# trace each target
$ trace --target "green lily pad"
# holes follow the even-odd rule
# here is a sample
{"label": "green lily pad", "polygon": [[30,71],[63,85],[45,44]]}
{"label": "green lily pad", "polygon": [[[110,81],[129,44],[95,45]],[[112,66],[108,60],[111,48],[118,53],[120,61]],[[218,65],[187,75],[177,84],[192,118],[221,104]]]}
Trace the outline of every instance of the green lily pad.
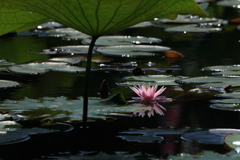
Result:
{"label": "green lily pad", "polygon": [[52,29],[60,27],[64,27],[64,25],[60,23],[53,21],[49,21],[51,22],[46,22],[41,24],[37,26],[37,29],[46,29],[47,28]]}
{"label": "green lily pad", "polygon": [[164,29],[164,31],[169,32],[173,32],[173,33],[177,32],[186,33],[204,33],[219,32],[223,30],[220,28],[216,28],[205,26],[204,25],[200,26],[196,24],[192,24],[190,25],[184,25],[175,27],[171,27]]}
{"label": "green lily pad", "polygon": [[159,46],[147,45],[120,45],[116,46],[97,47],[95,50],[95,51],[100,53],[104,55],[115,56],[129,57],[138,56],[151,56],[156,55],[152,52],[162,52],[171,49],[168,47]]}
{"label": "green lily pad", "polygon": [[227,129],[212,129],[204,131],[187,132],[182,134],[181,137],[182,139],[187,140],[193,142],[195,142],[207,144],[224,144],[224,137],[229,134],[236,133],[240,133],[240,130],[236,129],[229,129],[225,128]]}
{"label": "green lily pad", "polygon": [[217,97],[230,98],[236,98],[240,99],[240,92],[234,92],[230,93],[226,93],[214,95]]}
{"label": "green lily pad", "polygon": [[85,68],[81,67],[67,65],[69,64],[62,62],[43,62],[41,63],[35,63],[21,64],[10,67],[7,69],[9,70],[16,73],[23,74],[43,74],[49,71],[54,71],[71,72],[75,73],[78,72],[85,72]]}
{"label": "green lily pad", "polygon": [[239,104],[240,103],[240,99],[222,99],[218,100],[213,100],[210,102],[215,103],[221,104],[219,103],[229,104],[230,103],[235,104]]}
{"label": "green lily pad", "polygon": [[[65,97],[61,97],[53,98],[46,97],[39,99],[32,99],[26,98],[23,100],[16,101],[14,100],[6,100],[0,105],[2,110],[8,111],[14,114],[22,115],[26,120],[39,120],[39,121],[47,119],[57,121],[67,121],[82,120],[82,114],[83,100],[82,98],[78,98],[74,100],[70,100]],[[89,98],[88,117],[96,119],[103,119],[105,120],[107,116],[117,115],[121,113],[125,113],[127,115],[139,111],[143,108],[130,104],[126,105],[124,98],[120,93],[103,100],[98,98]]]}
{"label": "green lily pad", "polygon": [[215,22],[219,19],[215,18],[203,18],[198,16],[192,15],[183,15],[179,14],[177,18],[174,20],[167,19],[163,18],[164,19],[158,19],[157,22],[164,23],[181,23],[181,24],[185,23],[189,24],[194,23],[204,23]]}
{"label": "green lily pad", "polygon": [[216,3],[218,4],[217,5],[226,7],[239,8],[240,4],[240,1],[236,0],[224,0]]}
{"label": "green lily pad", "polygon": [[205,71],[240,71],[240,65],[222,65],[220,66],[212,66],[206,67],[201,70]]}
{"label": "green lily pad", "polygon": [[232,103],[234,104],[211,104],[210,107],[216,109],[224,110],[231,111],[240,111],[240,105],[238,104]]}
{"label": "green lily pad", "polygon": [[2,88],[15,87],[20,86],[20,83],[16,82],[17,81],[4,80],[0,80],[0,88]]}
{"label": "green lily pad", "polygon": [[68,28],[60,28],[48,30],[46,31],[48,35],[52,36],[63,35],[72,35],[73,33],[73,35],[81,33],[81,32],[78,31],[72,28],[66,27]]}
{"label": "green lily pad", "polygon": [[228,147],[235,150],[236,151],[238,152],[236,153],[240,153],[240,134],[229,134],[231,135],[227,135],[225,138],[225,140],[224,140]]}
{"label": "green lily pad", "polygon": [[208,160],[212,159],[217,160],[238,160],[240,157],[240,155],[237,153],[233,151],[230,152],[226,154],[222,154],[216,153],[212,151],[203,151],[202,153],[191,155],[192,154],[182,153],[176,156],[171,155],[166,159],[169,160],[184,160],[182,159],[187,160]]}
{"label": "green lily pad", "polygon": [[[129,36],[102,36],[96,41],[95,45],[121,45],[138,44],[145,44],[160,43],[161,41],[160,39],[156,38],[152,38],[139,36],[135,37]],[[91,38],[87,38],[82,40],[82,43],[86,44],[90,44],[91,40]]]}
{"label": "green lily pad", "polygon": [[176,77],[165,75],[148,75],[146,76],[136,76],[124,77],[123,80],[127,80],[128,81],[123,83],[119,83],[117,84],[125,86],[136,85],[154,85],[158,84],[160,86],[169,86],[180,85],[174,81],[181,79],[180,77]]}
{"label": "green lily pad", "polygon": [[176,129],[165,129],[167,130],[161,129],[142,129],[140,130],[132,130],[123,132],[119,132],[120,135],[116,137],[118,137],[124,140],[131,142],[148,143],[158,142],[162,142],[164,139],[164,137],[158,135],[180,134],[179,135],[183,133],[189,129],[174,130]]}

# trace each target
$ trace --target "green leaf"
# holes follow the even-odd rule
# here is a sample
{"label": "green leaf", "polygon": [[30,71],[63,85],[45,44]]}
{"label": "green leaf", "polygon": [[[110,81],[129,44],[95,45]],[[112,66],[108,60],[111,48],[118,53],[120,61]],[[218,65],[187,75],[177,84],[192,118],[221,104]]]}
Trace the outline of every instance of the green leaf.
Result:
{"label": "green leaf", "polygon": [[240,134],[230,134],[229,136],[228,134],[225,138],[225,140],[224,140],[228,147],[235,150],[239,153],[240,153]]}
{"label": "green leaf", "polygon": [[2,35],[12,31],[16,31],[19,32],[27,30],[33,28],[42,23],[49,21],[49,18],[45,16],[38,13],[34,13],[29,11],[30,10],[25,11],[20,9],[4,6],[1,5],[0,16],[0,35]]}
{"label": "green leaf", "polygon": [[[144,21],[151,20],[154,18],[164,18],[175,19],[179,13],[180,14],[189,13],[193,14],[206,15],[205,13],[198,5],[194,0],[124,0],[115,1],[111,0],[70,0],[15,0],[0,0],[1,10],[7,10],[11,7],[11,10],[18,9],[22,11],[31,15],[36,15],[32,18],[34,22],[38,22],[41,17],[46,20],[46,16],[58,22],[77,30],[89,35],[93,36],[97,36],[104,35],[116,32],[134,25]],[[25,18],[30,19],[30,16],[23,17],[17,16],[11,12],[14,15],[9,15],[9,18],[7,20],[6,15],[1,15],[4,19],[3,23],[11,23],[21,18]]]}

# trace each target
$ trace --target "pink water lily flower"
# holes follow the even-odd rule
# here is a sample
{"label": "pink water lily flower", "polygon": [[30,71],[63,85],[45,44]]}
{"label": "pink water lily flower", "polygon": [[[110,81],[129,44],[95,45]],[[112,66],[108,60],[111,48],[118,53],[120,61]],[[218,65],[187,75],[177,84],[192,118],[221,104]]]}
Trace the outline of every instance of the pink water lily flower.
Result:
{"label": "pink water lily flower", "polygon": [[162,86],[158,91],[157,88],[158,90],[158,85],[151,86],[140,85],[131,87],[129,88],[131,89],[140,97],[133,97],[134,100],[141,100],[142,102],[146,101],[150,101],[165,102],[169,102],[173,100],[171,98],[167,98],[164,96],[158,96],[161,94],[165,91],[166,87]]}

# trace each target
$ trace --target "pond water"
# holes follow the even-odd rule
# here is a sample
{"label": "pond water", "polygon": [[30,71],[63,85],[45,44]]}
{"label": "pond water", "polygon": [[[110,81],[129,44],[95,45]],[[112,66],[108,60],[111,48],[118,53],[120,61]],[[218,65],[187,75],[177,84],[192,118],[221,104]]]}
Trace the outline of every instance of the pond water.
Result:
{"label": "pond water", "polygon": [[[161,158],[165,158],[169,155],[176,155],[180,153],[187,153],[194,154],[199,153],[205,150],[221,153],[229,153],[231,150],[221,143],[202,143],[195,139],[192,141],[186,140],[190,137],[181,138],[181,135],[190,131],[205,131],[211,129],[227,128],[230,129],[240,129],[240,123],[239,112],[227,111],[210,108],[211,100],[215,94],[221,93],[213,90],[214,94],[192,94],[181,91],[176,91],[175,87],[167,85],[167,89],[163,94],[164,96],[176,99],[175,101],[161,104],[165,107],[164,115],[155,114],[149,118],[146,114],[144,117],[137,116],[130,113],[125,113],[109,116],[103,120],[92,120],[88,122],[87,137],[83,139],[84,133],[81,128],[81,123],[78,121],[67,122],[75,128],[64,131],[55,133],[31,135],[30,139],[22,142],[5,145],[0,145],[0,156],[4,159],[67,159],[71,156],[77,159],[83,158],[78,155],[100,156],[107,158],[105,154],[126,156],[121,154],[129,154],[137,159]],[[208,71],[202,71],[202,68],[217,65],[231,65],[240,64],[240,30],[236,27],[240,24],[225,24],[220,26],[222,31],[209,33],[171,32],[165,32],[163,25],[155,22],[153,26],[141,28],[130,28],[112,35],[122,35],[152,37],[162,39],[161,43],[155,45],[170,47],[174,51],[181,53],[184,57],[177,59],[166,58],[162,52],[157,53],[153,56],[146,56],[128,57],[105,55],[101,59],[111,58],[112,60],[108,62],[92,62],[92,70],[90,78],[89,97],[99,97],[99,89],[103,80],[107,80],[109,88],[109,97],[119,92],[128,100],[137,95],[128,87],[118,84],[125,82],[124,77],[133,76],[132,70],[137,67],[144,69],[146,75],[166,75],[194,77],[210,76],[212,72]],[[18,74],[8,70],[0,71],[1,79],[16,81],[22,85],[18,87],[1,88],[0,100],[4,102],[7,100],[22,100],[26,98],[33,99],[37,99],[45,97],[59,97],[63,96],[72,99],[83,96],[84,77],[84,73],[73,73],[52,71],[42,74]],[[47,60],[51,58],[63,56],[62,55],[46,54],[35,54],[52,47],[74,45],[83,45],[80,40],[63,40],[62,37],[55,37],[11,33],[0,37],[0,58],[18,64]],[[209,8],[209,16],[228,21],[235,19],[240,18],[240,10],[237,8],[218,6],[215,2],[211,2]],[[179,87],[186,91],[192,89],[197,88],[196,83],[192,84],[183,84],[179,83]],[[33,128],[39,125],[34,118],[34,121],[27,122],[23,121],[18,122],[24,125],[29,125]],[[75,66],[84,67],[87,62],[83,60]],[[62,122],[61,118],[53,120]],[[1,112],[6,111],[2,108]],[[37,114],[29,112],[28,114]]]}

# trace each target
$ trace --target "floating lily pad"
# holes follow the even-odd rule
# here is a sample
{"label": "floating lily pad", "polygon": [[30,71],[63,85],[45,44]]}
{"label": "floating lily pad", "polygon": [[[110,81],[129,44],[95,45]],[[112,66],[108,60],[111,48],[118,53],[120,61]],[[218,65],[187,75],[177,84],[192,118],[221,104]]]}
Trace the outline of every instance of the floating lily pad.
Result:
{"label": "floating lily pad", "polygon": [[196,77],[183,79],[180,81],[177,82],[184,83],[207,83],[202,85],[197,85],[197,87],[202,88],[212,88],[210,89],[217,88],[221,88],[225,86],[232,85],[230,86],[235,87],[240,86],[239,79],[240,78],[217,77],[209,76],[207,76],[203,77]]}
{"label": "floating lily pad", "polygon": [[49,59],[50,61],[65,62],[72,64],[76,64],[80,62],[82,60],[82,56],[80,55],[75,55],[77,56],[73,56],[61,57],[57,57]]}
{"label": "floating lily pad", "polygon": [[52,29],[60,27],[64,27],[64,25],[60,23],[52,21],[51,22],[47,22],[37,26],[37,29],[46,29],[47,28]]}
{"label": "floating lily pad", "polygon": [[214,95],[217,97],[230,98],[236,98],[240,99],[240,92],[235,92],[231,93],[226,93]]}
{"label": "floating lily pad", "polygon": [[206,131],[205,131],[187,132],[182,134],[181,137],[182,139],[187,140],[193,142],[195,142],[207,144],[224,144],[224,137],[227,135],[234,133],[240,133],[240,130],[236,129],[211,129]]}
{"label": "floating lily pad", "polygon": [[191,155],[192,154],[182,153],[176,156],[171,155],[166,159],[169,160],[184,160],[182,159],[187,160],[208,160],[212,159],[217,160],[238,160],[240,157],[240,155],[237,153],[233,151],[230,152],[226,154],[222,154],[216,153],[212,151],[203,151],[202,153]]}
{"label": "floating lily pad", "polygon": [[229,148],[234,149],[236,151],[238,152],[236,153],[240,153],[240,134],[229,134],[231,135],[227,135],[225,138],[225,142]]}
{"label": "floating lily pad", "polygon": [[11,66],[16,64],[12,62],[8,62],[8,61],[4,59],[0,59],[0,71],[8,70],[6,69],[8,68],[6,67]]}
{"label": "floating lily pad", "polygon": [[88,50],[89,46],[87,45],[75,45],[71,46],[62,46],[54,47],[50,49],[44,49],[43,52],[37,53],[40,54],[72,54],[70,55],[79,54],[87,54],[88,52]]}
{"label": "floating lily pad", "polygon": [[0,88],[2,88],[15,87],[20,86],[20,83],[16,82],[17,81],[4,80],[0,80]]}
{"label": "floating lily pad", "polygon": [[164,137],[158,135],[180,134],[179,135],[187,131],[189,129],[174,130],[176,129],[165,129],[167,130],[161,129],[143,129],[141,130],[132,130],[123,132],[119,132],[120,136],[116,136],[124,140],[132,142],[146,143],[161,142],[164,140]]}
{"label": "floating lily pad", "polygon": [[108,154],[101,152],[95,155],[73,155],[60,158],[57,159],[60,160],[114,160],[112,159],[117,160],[134,160],[139,159],[137,158],[143,154],[139,153],[129,154],[124,153],[114,154]]}
{"label": "floating lily pad", "polygon": [[5,131],[6,132],[2,131],[4,132],[0,132],[0,145],[5,145],[17,143],[23,142],[27,140],[29,140],[29,138],[30,138],[28,134],[19,132],[13,132],[9,131],[11,132]]}
{"label": "floating lily pad", "polygon": [[12,131],[17,132],[25,133],[29,135],[44,134],[51,133],[62,132],[66,132],[71,130],[74,128],[70,125],[65,123],[55,123],[45,122],[40,124],[40,125],[29,127],[25,127],[14,121],[1,121],[0,124],[0,132]]}
{"label": "floating lily pad", "polygon": [[[102,36],[96,41],[95,45],[121,45],[138,44],[145,44],[160,43],[161,41],[161,40],[157,38],[153,38],[138,36],[134,37],[128,36]],[[87,38],[81,41],[85,44],[90,44],[91,40],[91,38]]]}
{"label": "floating lily pad", "polygon": [[143,22],[139,23],[128,28],[141,28],[153,26],[154,25],[150,22]]}
{"label": "floating lily pad", "polygon": [[[23,100],[16,101],[14,100],[6,100],[0,105],[2,110],[8,111],[14,114],[18,114],[22,116],[27,120],[43,120],[47,119],[57,121],[67,121],[82,120],[82,112],[83,100],[82,98],[78,98],[74,100],[70,100],[65,97],[61,97],[53,98],[46,97],[39,99],[32,99],[26,98]],[[88,117],[98,119],[106,119],[106,116],[116,115],[119,113],[124,113],[129,114],[140,111],[142,108],[131,104],[126,105],[123,96],[119,93],[104,100],[97,98],[89,98]]]}
{"label": "floating lily pad", "polygon": [[163,86],[180,85],[174,81],[181,79],[180,77],[176,77],[164,75],[149,75],[147,76],[136,76],[126,77],[122,78],[128,82],[120,83],[117,84],[125,86],[136,85],[154,85],[158,84],[159,86]]}
{"label": "floating lily pad", "polygon": [[46,31],[48,34],[49,35],[53,36],[62,35],[70,35],[75,34],[73,35],[78,34],[82,32],[79,32],[79,31],[72,28],[66,27],[68,28],[62,28],[54,29]]}
{"label": "floating lily pad", "polygon": [[212,66],[206,67],[201,70],[205,71],[240,71],[240,65],[223,65],[221,66]]}
{"label": "floating lily pad", "polygon": [[115,46],[97,47],[95,51],[100,53],[104,55],[119,56],[125,57],[142,56],[151,56],[156,55],[152,52],[162,52],[170,49],[171,48],[162,46],[144,45],[117,45],[119,46]]}
{"label": "floating lily pad", "polygon": [[240,1],[236,0],[226,0],[218,2],[217,1],[217,5],[226,7],[239,8],[240,4]]}
{"label": "floating lily pad", "polygon": [[200,33],[204,32],[202,33],[218,32],[222,31],[222,29],[221,28],[217,28],[209,27],[202,25],[204,26],[200,26],[196,24],[193,24],[189,25],[185,25],[174,27],[170,27],[163,30],[167,32],[171,32],[175,33],[173,32],[189,33]]}
{"label": "floating lily pad", "polygon": [[163,18],[164,19],[158,19],[157,22],[164,23],[181,23],[181,24],[185,23],[189,24],[194,23],[202,23],[215,22],[219,19],[215,18],[203,18],[198,16],[192,15],[178,15],[178,17],[174,20],[167,19]]}
{"label": "floating lily pad", "polygon": [[62,62],[43,62],[41,63],[35,63],[21,64],[10,67],[7,69],[9,70],[16,73],[23,74],[43,74],[49,71],[54,71],[71,72],[75,73],[78,72],[85,72],[85,68],[81,67],[67,65],[69,64]]}

